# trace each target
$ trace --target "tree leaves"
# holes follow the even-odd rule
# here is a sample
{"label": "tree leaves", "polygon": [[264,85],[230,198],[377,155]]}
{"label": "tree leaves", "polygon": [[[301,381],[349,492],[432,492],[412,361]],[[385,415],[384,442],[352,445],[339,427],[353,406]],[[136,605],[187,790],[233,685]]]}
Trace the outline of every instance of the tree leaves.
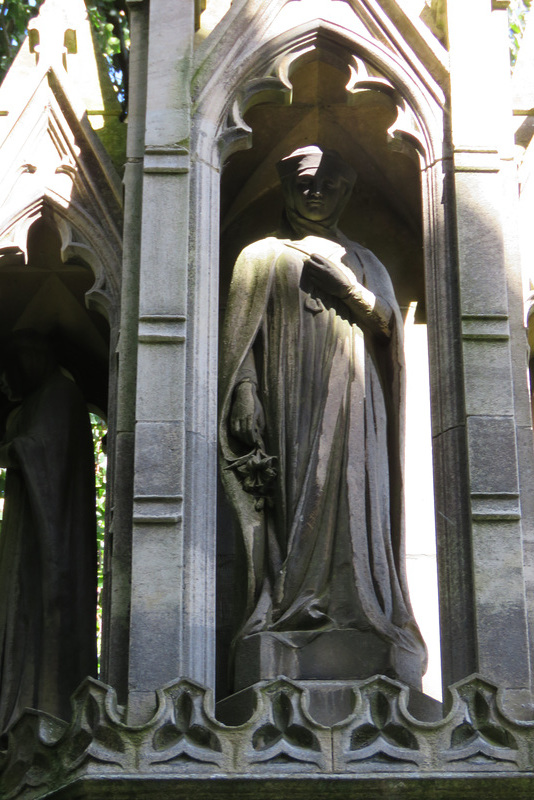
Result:
{"label": "tree leaves", "polygon": [[100,658],[102,623],[102,595],[104,568],[105,507],[106,495],[106,481],[107,459],[105,451],[107,432],[107,425],[97,414],[91,413],[90,418],[92,430],[95,459],[95,483],[96,499],[97,541],[98,570],[97,575],[97,650]]}
{"label": "tree leaves", "polygon": [[528,14],[531,9],[532,0],[511,0],[508,12],[509,31],[510,53],[510,58],[512,67],[516,62],[522,38],[526,24]]}
{"label": "tree leaves", "polygon": [[27,32],[27,26],[30,18],[35,15],[37,9],[43,0],[29,0],[25,3],[21,0],[2,0],[0,8],[0,79],[4,77],[16,54]]}
{"label": "tree leaves", "polygon": [[127,105],[128,57],[130,44],[128,15],[127,13],[126,0],[94,0],[86,3],[89,17],[97,40],[109,66],[109,74],[119,100],[125,110]]}

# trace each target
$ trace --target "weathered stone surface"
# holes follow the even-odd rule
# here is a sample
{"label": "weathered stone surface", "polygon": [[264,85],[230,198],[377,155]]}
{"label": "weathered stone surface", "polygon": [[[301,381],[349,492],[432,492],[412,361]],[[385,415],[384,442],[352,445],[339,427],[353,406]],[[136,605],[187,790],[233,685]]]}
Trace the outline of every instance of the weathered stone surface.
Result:
{"label": "weathered stone surface", "polygon": [[[351,716],[354,710],[354,687],[364,682],[346,681],[305,680],[290,682],[304,690],[303,702],[304,707],[311,718],[321,726],[332,727],[339,724]],[[257,685],[235,693],[216,704],[216,716],[218,720],[229,726],[241,725],[252,718],[258,701]],[[441,703],[411,687],[410,688],[407,707],[411,715],[422,721],[438,721],[443,716]]]}
{"label": "weathered stone surface", "polygon": [[371,631],[366,632],[350,630],[295,632],[289,642],[287,635],[268,632],[253,634],[242,639],[236,647],[235,654],[236,671],[235,676],[235,689],[239,690],[262,680],[273,679],[282,674],[290,678],[306,681],[313,680],[335,680],[362,679],[372,674],[387,674],[415,687],[420,686],[421,678],[421,664],[419,656],[385,641]]}
{"label": "weathered stone surface", "polygon": [[[525,588],[530,582],[524,556],[523,536],[530,536],[528,520],[521,520],[520,474],[532,471],[532,454],[517,448],[518,435],[528,413],[528,396],[525,390],[524,343],[519,299],[521,278],[511,219],[517,196],[510,167],[513,145],[510,124],[510,99],[505,4],[486,4],[478,0],[466,6],[457,0],[448,3],[451,67],[451,135],[454,146],[456,236],[462,325],[462,360],[468,456],[466,481],[470,491],[470,536],[472,603],[477,669],[495,680],[517,688],[531,686],[532,676],[528,662],[532,646],[528,632]],[[465,44],[470,19],[476,18],[478,35],[474,50],[467,55]]]}
{"label": "weathered stone surface", "polygon": [[67,788],[48,795],[55,800],[101,800],[108,797],[114,800],[130,800],[133,790],[146,798],[157,800],[174,800],[179,793],[200,800],[244,798],[248,800],[252,797],[264,800],[290,800],[294,798],[306,800],[311,796],[320,800],[347,800],[366,800],[374,796],[391,798],[394,791],[395,800],[458,800],[478,800],[482,797],[492,800],[507,800],[511,797],[520,800],[531,800],[533,779],[516,775],[487,776],[480,772],[460,775],[450,774],[444,777],[411,776],[407,773],[397,773],[387,778],[370,775],[361,777],[319,774],[310,777],[308,773],[276,777],[248,776],[241,778],[215,776],[206,778],[172,777],[159,779],[140,777],[128,782],[118,778],[77,780]]}
{"label": "weathered stone surface", "polygon": [[146,75],[146,113],[142,135],[144,140],[141,217],[141,249],[139,265],[139,320],[137,350],[136,471],[134,482],[135,511],[134,516],[129,659],[129,689],[139,702],[136,713],[131,708],[129,720],[141,722],[150,714],[154,691],[178,673],[205,679],[207,670],[204,658],[192,659],[191,652],[207,654],[195,649],[194,640],[207,632],[199,631],[196,616],[207,595],[201,591],[196,595],[196,613],[186,599],[190,585],[198,582],[208,584],[202,550],[184,546],[184,518],[183,514],[185,442],[185,388],[187,381],[187,316],[190,194],[189,187],[190,92],[192,43],[194,32],[194,4],[173,7],[163,0],[154,0],[148,7],[149,36]]}
{"label": "weathered stone surface", "polygon": [[[0,787],[4,800],[36,800],[41,797],[127,797],[133,791],[166,798],[180,786],[194,796],[211,797],[231,791],[236,797],[257,790],[260,776],[265,797],[297,795],[313,773],[315,793],[336,793],[335,781],[352,797],[369,797],[371,792],[395,792],[395,797],[457,797],[480,797],[468,787],[488,788],[485,797],[500,798],[513,789],[514,797],[521,797],[534,780],[530,756],[534,741],[534,721],[521,721],[504,712],[497,688],[476,675],[451,687],[447,700],[445,718],[425,723],[408,712],[410,689],[397,682],[378,676],[344,686],[347,716],[332,726],[320,724],[313,718],[307,683],[280,679],[255,686],[255,705],[248,718],[233,728],[214,719],[211,693],[185,679],[158,690],[158,710],[145,725],[131,726],[124,723],[124,708],[118,706],[112,689],[97,681],[87,680],[73,696],[73,719],[69,725],[40,712],[27,711],[9,732],[7,750],[0,753]],[[300,779],[295,783],[284,783],[289,776]],[[502,784],[498,780],[507,774],[511,780]],[[489,784],[479,782],[491,775]]]}
{"label": "weathered stone surface", "polygon": [[469,340],[464,342],[464,368],[466,399],[466,414],[471,415],[499,415],[504,416],[513,414],[513,401],[508,343],[496,341],[475,341]]}

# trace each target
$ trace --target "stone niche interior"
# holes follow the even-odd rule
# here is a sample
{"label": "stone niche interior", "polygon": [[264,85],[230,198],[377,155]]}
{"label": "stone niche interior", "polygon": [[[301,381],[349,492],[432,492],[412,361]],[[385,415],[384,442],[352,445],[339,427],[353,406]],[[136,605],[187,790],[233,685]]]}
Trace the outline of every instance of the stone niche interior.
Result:
{"label": "stone niche interior", "polygon": [[[426,322],[420,165],[416,149],[396,143],[388,132],[397,119],[398,109],[390,95],[376,90],[347,91],[351,73],[323,59],[316,52],[297,60],[291,73],[292,100],[289,104],[261,103],[252,107],[243,118],[252,130],[252,148],[232,154],[223,167],[221,188],[220,321],[224,318],[226,300],[234,262],[243,247],[277,230],[282,210],[282,196],[275,165],[283,157],[299,146],[316,143],[336,150],[354,167],[358,175],[353,195],[340,222],[340,228],[347,236],[372,250],[387,267],[392,279],[401,310],[406,314],[411,303],[417,302],[416,322]],[[219,487],[218,510],[217,617],[217,700],[222,699],[232,691],[229,678],[230,645],[238,619],[241,587],[236,579],[241,555],[236,541],[230,512]]]}
{"label": "stone niche interior", "polygon": [[[10,248],[0,251],[0,344],[11,331],[23,328],[32,328],[47,335],[61,366],[70,373],[83,392],[89,409],[104,419],[107,415],[109,360],[109,325],[102,315],[86,307],[85,296],[93,285],[95,278],[91,268],[83,260],[76,258],[63,261],[61,257],[61,239],[52,214],[45,209],[28,230],[26,258],[18,248]],[[0,395],[0,411],[3,423],[9,410],[9,404],[4,395]]]}

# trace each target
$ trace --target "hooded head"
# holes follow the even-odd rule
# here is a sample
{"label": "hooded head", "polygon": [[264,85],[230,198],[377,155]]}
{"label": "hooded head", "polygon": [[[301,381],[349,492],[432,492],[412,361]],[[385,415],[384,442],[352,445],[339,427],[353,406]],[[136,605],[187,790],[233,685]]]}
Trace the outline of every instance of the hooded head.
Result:
{"label": "hooded head", "polygon": [[341,157],[336,151],[321,148],[317,144],[296,149],[277,164],[285,199],[286,215],[291,227],[297,230],[301,228],[308,229],[319,227],[325,229],[334,229],[341,214],[350,197],[357,174]]}
{"label": "hooded head", "polygon": [[20,400],[40,386],[52,370],[56,367],[56,363],[47,340],[33,329],[20,329],[11,334],[4,344],[0,354],[0,389],[12,400]]}

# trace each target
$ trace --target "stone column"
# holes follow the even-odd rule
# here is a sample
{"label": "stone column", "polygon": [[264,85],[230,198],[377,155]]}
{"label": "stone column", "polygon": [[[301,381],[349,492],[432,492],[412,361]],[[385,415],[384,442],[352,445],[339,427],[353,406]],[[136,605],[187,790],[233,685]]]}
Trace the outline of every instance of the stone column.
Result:
{"label": "stone column", "polygon": [[[198,677],[186,668],[187,655],[196,634],[193,616],[183,603],[185,579],[196,553],[183,551],[184,416],[189,200],[190,76],[194,27],[194,3],[151,0],[149,10],[149,39],[147,81],[147,98],[142,209],[135,449],[135,460],[129,682],[129,721],[142,722],[154,710],[154,690],[179,676]],[[199,675],[203,675],[202,664],[197,664]]]}
{"label": "stone column", "polygon": [[[525,584],[524,545],[527,533],[520,479],[531,472],[532,446],[526,447],[526,436],[531,437],[526,372],[526,349],[522,325],[520,266],[509,224],[515,191],[509,80],[506,2],[486,0],[448,0],[448,16],[451,68],[451,104],[454,180],[463,364],[457,364],[463,371],[465,395],[465,433],[467,445],[467,477],[470,495],[470,526],[458,535],[470,538],[471,561],[464,564],[464,583],[472,584],[472,609],[455,608],[458,615],[474,613],[474,630],[465,625],[462,638],[450,644],[460,651],[475,643],[475,669],[504,687],[530,687],[530,663]],[[458,679],[453,651],[443,682]]]}
{"label": "stone column", "polygon": [[127,146],[127,158],[124,175],[124,217],[123,238],[124,242],[121,290],[121,311],[120,334],[117,350],[117,428],[113,486],[108,486],[107,500],[111,521],[106,559],[106,617],[103,633],[102,662],[102,678],[117,690],[120,702],[125,702],[128,683],[129,621],[131,573],[131,546],[137,355],[137,341],[139,294],[139,273],[141,230],[144,139],[145,128],[148,33],[148,0],[128,0],[131,46],[129,69],[129,88]]}

